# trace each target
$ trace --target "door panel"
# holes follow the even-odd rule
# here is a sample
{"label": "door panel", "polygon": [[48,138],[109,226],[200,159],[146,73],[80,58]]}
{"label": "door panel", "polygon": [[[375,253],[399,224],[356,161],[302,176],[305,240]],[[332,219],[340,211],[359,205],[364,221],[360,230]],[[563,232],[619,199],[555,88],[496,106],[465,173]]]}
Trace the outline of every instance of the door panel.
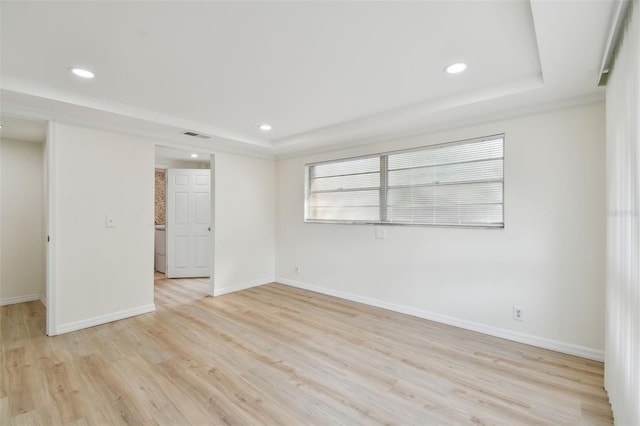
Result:
{"label": "door panel", "polygon": [[210,222],[210,196],[209,192],[199,192],[195,194],[196,212],[196,223],[200,225],[208,225]]}
{"label": "door panel", "polygon": [[172,196],[175,200],[175,224],[184,225],[188,225],[189,219],[189,194],[186,192],[177,192]]}
{"label": "door panel", "polygon": [[204,237],[198,236],[195,241],[195,265],[199,268],[207,267],[209,260],[209,248],[210,242],[208,237]]}
{"label": "door panel", "polygon": [[189,250],[188,237],[182,236],[175,236],[174,240],[175,242],[175,246],[173,250],[174,264],[174,269],[186,269],[188,266],[188,254]]}

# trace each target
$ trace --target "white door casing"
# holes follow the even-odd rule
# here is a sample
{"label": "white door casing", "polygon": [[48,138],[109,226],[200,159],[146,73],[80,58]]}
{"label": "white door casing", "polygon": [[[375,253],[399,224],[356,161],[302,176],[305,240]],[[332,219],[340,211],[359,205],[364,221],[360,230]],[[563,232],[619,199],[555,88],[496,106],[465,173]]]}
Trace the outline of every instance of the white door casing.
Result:
{"label": "white door casing", "polygon": [[57,152],[56,137],[56,133],[57,127],[55,122],[49,121],[47,125],[47,131],[45,145],[45,156],[43,165],[45,178],[44,186],[45,190],[45,287],[46,311],[46,334],[49,336],[54,336],[58,334],[57,320],[58,316],[57,265],[57,218],[56,214],[57,208],[56,150]]}
{"label": "white door casing", "polygon": [[167,259],[167,270],[166,274],[168,278],[203,277],[210,277],[210,272],[211,224],[211,175],[209,169],[167,169],[167,209],[166,213]]}

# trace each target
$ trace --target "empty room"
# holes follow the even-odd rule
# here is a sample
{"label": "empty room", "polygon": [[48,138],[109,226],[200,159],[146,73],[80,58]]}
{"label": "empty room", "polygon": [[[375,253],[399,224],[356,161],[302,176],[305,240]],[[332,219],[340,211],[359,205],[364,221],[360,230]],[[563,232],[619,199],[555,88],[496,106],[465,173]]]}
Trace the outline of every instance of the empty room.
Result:
{"label": "empty room", "polygon": [[277,1],[33,1],[0,1],[0,424],[5,425],[355,425],[562,424],[640,426],[640,3],[636,0]]}

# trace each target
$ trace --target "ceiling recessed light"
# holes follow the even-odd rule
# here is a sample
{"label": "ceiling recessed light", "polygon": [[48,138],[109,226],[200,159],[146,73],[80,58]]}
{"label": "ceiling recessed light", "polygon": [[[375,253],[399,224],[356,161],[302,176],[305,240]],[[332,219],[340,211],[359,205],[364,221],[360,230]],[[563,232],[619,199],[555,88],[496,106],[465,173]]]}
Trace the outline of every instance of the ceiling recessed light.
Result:
{"label": "ceiling recessed light", "polygon": [[260,125],[259,128],[264,131],[270,131],[272,129],[271,125],[265,123]]}
{"label": "ceiling recessed light", "polygon": [[198,154],[194,153],[193,153],[189,155],[191,156],[189,157],[194,158],[198,158]]}
{"label": "ceiling recessed light", "polygon": [[467,67],[468,66],[464,63],[455,63],[450,65],[445,68],[445,71],[450,74],[457,74],[463,72]]}
{"label": "ceiling recessed light", "polygon": [[79,77],[90,79],[94,78],[95,76],[94,72],[91,71],[83,68],[73,67],[69,69],[73,74]]}

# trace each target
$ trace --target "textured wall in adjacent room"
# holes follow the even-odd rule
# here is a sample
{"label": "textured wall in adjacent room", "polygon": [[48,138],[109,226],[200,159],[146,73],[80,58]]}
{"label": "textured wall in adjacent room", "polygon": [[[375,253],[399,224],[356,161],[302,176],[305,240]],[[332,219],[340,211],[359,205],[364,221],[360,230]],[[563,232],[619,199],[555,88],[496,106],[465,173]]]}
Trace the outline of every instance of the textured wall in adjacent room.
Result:
{"label": "textured wall in adjacent room", "polygon": [[165,225],[166,199],[166,184],[165,169],[156,169],[155,172],[155,225]]}

